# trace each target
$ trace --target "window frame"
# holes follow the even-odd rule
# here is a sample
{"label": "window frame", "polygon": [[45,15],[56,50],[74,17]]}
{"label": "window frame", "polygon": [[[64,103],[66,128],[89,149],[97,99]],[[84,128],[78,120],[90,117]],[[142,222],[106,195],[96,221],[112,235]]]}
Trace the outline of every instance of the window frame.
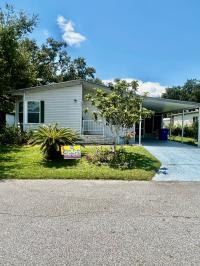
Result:
{"label": "window frame", "polygon": [[[40,124],[41,122],[41,106],[40,102],[42,101],[36,100],[30,100],[28,101],[27,102],[27,124]],[[29,102],[35,102],[39,103],[39,112],[29,112],[29,110],[28,106]],[[39,122],[29,122],[29,113],[37,114],[36,113],[39,115]]]}

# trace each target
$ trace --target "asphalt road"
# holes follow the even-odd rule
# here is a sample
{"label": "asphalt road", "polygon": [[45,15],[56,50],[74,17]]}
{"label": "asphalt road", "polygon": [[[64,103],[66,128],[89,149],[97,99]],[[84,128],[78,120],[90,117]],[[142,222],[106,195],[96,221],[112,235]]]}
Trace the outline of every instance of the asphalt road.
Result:
{"label": "asphalt road", "polygon": [[46,265],[50,266],[61,265],[95,265],[200,265],[200,183],[133,182],[115,181],[64,181],[59,180],[39,181],[0,181],[0,265]]}

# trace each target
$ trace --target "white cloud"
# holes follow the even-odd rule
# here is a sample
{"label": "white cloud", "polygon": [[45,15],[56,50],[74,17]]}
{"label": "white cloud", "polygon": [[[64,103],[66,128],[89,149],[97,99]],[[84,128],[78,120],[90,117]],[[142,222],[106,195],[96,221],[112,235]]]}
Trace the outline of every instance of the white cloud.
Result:
{"label": "white cloud", "polygon": [[[139,86],[138,90],[138,94],[143,95],[147,92],[148,92],[148,96],[155,97],[161,97],[161,94],[164,93],[167,86],[164,86],[159,83],[160,82],[155,82],[147,81],[149,82],[144,82],[140,80],[138,80]],[[114,79],[109,79],[111,80],[103,80],[104,83],[107,84],[114,81]],[[122,78],[122,79],[128,81],[126,82],[130,82],[137,79],[126,78]]]}
{"label": "white cloud", "polygon": [[86,39],[86,37],[81,34],[77,32],[75,32],[74,25],[74,24],[71,20],[67,20],[62,16],[58,16],[57,21],[58,24],[60,28],[63,32],[63,33],[62,37],[65,42],[70,46],[79,46],[81,42],[85,41]]}

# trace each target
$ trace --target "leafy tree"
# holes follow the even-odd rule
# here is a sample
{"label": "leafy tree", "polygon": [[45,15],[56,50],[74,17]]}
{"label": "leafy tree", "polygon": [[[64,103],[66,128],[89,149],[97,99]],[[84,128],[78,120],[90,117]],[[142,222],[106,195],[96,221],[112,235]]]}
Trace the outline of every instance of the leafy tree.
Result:
{"label": "leafy tree", "polygon": [[36,77],[36,72],[33,66],[30,61],[30,54],[20,44],[26,34],[31,33],[37,22],[37,16],[33,16],[29,18],[24,12],[19,12],[19,14],[15,14],[13,7],[9,5],[6,5],[5,10],[0,9],[0,111],[4,111],[12,107],[9,96],[4,96],[6,92],[14,89],[23,88],[21,87],[32,85]]}
{"label": "leafy tree", "polygon": [[164,98],[179,100],[188,101],[200,102],[200,81],[195,79],[190,79],[192,80],[187,80],[185,84],[182,86],[177,86],[169,88],[167,88],[165,93],[161,96]]}
{"label": "leafy tree", "polygon": [[13,102],[11,98],[8,94],[9,91],[26,87],[76,79],[94,79],[95,69],[92,67],[88,67],[85,59],[81,57],[73,59],[67,54],[67,46],[65,42],[56,41],[52,38],[48,38],[45,43],[40,46],[35,40],[30,39],[30,35],[36,26],[39,18],[35,15],[30,17],[24,12],[16,13],[13,7],[7,4],[4,9],[0,7],[0,112],[6,112],[13,109]]}
{"label": "leafy tree", "polygon": [[115,84],[110,84],[110,91],[107,91],[100,89],[95,90],[94,94],[90,94],[86,95],[86,99],[95,107],[96,111],[93,112],[93,116],[95,120],[100,118],[104,120],[108,124],[112,131],[115,137],[115,146],[117,142],[117,137],[119,133],[122,128],[128,129],[133,127],[135,123],[139,122],[141,116],[143,118],[150,117],[153,113],[142,106],[143,99],[136,94],[138,87],[138,82],[136,81],[129,83],[124,80],[115,80]]}
{"label": "leafy tree", "polygon": [[81,57],[72,60],[68,54],[66,48],[67,50],[67,45],[65,42],[61,42],[57,41],[52,38],[48,38],[45,43],[40,46],[35,41],[27,39],[22,42],[31,53],[32,64],[35,66],[37,73],[37,84],[46,84],[54,82],[62,82],[70,80],[83,79],[87,80],[88,79],[94,79],[95,69],[92,67],[88,67],[85,59]]}

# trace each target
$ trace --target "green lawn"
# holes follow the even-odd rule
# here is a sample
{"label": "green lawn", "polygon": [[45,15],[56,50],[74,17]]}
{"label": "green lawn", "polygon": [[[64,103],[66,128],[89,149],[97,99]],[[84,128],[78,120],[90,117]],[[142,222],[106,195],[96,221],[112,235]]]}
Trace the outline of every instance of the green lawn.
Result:
{"label": "green lawn", "polygon": [[[185,137],[183,137],[183,143],[191,145],[195,145],[196,146],[197,145],[197,141],[193,138]],[[172,141],[181,142],[182,140],[181,136],[171,136],[170,140]]]}
{"label": "green lawn", "polygon": [[154,176],[155,172],[160,166],[160,162],[142,147],[126,147],[126,150],[133,156],[135,163],[135,169],[121,170],[112,168],[108,166],[97,166],[91,163],[88,163],[85,157],[86,154],[91,151],[95,147],[88,146],[82,149],[83,157],[79,160],[66,160],[55,162],[45,161],[38,147],[23,146],[17,147],[0,146],[0,178],[3,179],[9,178],[14,179],[104,179],[139,180],[150,180]]}

